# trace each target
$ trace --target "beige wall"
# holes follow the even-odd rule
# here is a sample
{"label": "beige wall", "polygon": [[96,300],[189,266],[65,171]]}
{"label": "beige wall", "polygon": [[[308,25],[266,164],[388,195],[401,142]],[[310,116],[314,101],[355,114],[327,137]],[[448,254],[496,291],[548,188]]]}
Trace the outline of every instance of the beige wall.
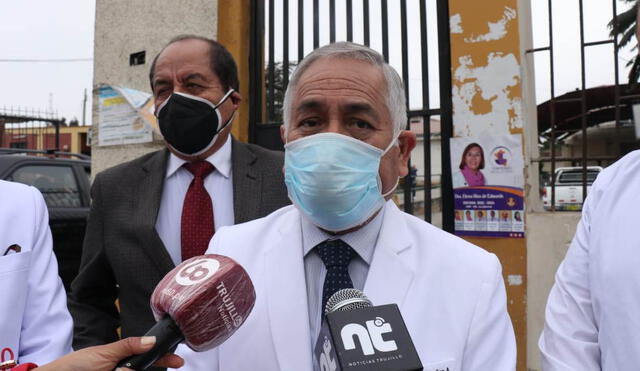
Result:
{"label": "beige wall", "polygon": [[[150,92],[148,78],[149,68],[153,58],[170,39],[180,34],[195,34],[212,38],[217,38],[217,0],[173,0],[169,1],[147,0],[96,0],[96,9],[94,52],[94,87],[101,83],[105,83],[127,87]],[[100,147],[95,144],[92,148],[92,173],[95,174],[104,169],[135,158],[145,153],[162,148],[162,143],[156,135],[153,143]],[[137,66],[129,66],[129,54],[146,50],[146,64]],[[96,92],[94,90],[93,121],[94,138],[97,138],[98,117]]]}
{"label": "beige wall", "polygon": [[528,276],[527,335],[527,368],[530,370],[541,371],[540,355],[537,346],[537,342],[544,325],[544,311],[549,292],[554,282],[554,278],[557,268],[564,257],[575,232],[581,214],[574,212],[544,212],[527,214],[527,248],[528,252],[527,263]]}

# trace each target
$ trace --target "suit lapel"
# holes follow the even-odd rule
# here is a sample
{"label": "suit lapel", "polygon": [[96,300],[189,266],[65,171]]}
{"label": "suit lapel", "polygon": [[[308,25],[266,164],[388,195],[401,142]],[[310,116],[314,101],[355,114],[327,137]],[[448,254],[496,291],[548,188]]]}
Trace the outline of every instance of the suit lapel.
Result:
{"label": "suit lapel", "polygon": [[401,307],[415,274],[414,270],[405,260],[402,253],[411,248],[411,242],[405,221],[405,215],[391,202],[387,202],[383,221],[375,251],[363,292],[370,298],[374,305],[381,305],[394,303]]}
{"label": "suit lapel", "polygon": [[270,325],[280,370],[312,370],[312,355],[311,351],[308,306],[302,244],[301,229],[298,211],[289,214],[288,219],[283,221],[281,233],[277,241],[270,242],[271,248],[265,254],[265,270],[268,290],[267,301]]}
{"label": "suit lapel", "polygon": [[232,138],[232,159],[233,189],[234,215],[235,223],[237,224],[257,218],[260,210],[262,190],[261,186],[260,175],[255,166],[257,159],[254,153],[250,150],[246,144],[239,142]]}
{"label": "suit lapel", "polygon": [[133,213],[133,222],[139,232],[140,241],[140,245],[146,252],[150,259],[163,275],[170,271],[174,266],[173,262],[155,228],[157,218],[159,209],[166,170],[166,166],[168,155],[168,150],[158,152],[149,158],[142,166],[142,178],[136,190],[137,194],[135,198]]}

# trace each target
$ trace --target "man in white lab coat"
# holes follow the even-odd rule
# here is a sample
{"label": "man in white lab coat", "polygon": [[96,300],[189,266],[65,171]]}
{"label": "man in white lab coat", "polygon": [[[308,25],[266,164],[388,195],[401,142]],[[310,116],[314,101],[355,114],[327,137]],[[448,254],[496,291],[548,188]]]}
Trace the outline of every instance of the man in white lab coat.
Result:
{"label": "man in white lab coat", "polygon": [[593,184],[583,207],[582,217],[570,247],[556,274],[556,281],[550,293],[546,309],[544,330],[539,341],[544,371],[561,370],[577,370],[581,371],[600,370],[640,370],[640,234],[637,229],[640,212],[640,151],[634,151],[600,173]]}
{"label": "man in white lab coat", "polygon": [[407,161],[416,142],[416,134],[404,130],[406,119],[404,92],[400,77],[376,51],[354,43],[336,43],[317,49],[302,61],[292,76],[284,101],[285,180],[293,206],[284,207],[264,218],[220,230],[212,240],[208,252],[226,255],[238,261],[251,276],[256,292],[255,307],[246,321],[230,339],[214,350],[197,355],[182,346],[177,353],[185,357],[186,370],[281,370],[310,371],[318,367],[312,352],[321,326],[321,309],[329,295],[342,288],[353,287],[362,290],[377,305],[397,303],[426,370],[514,370],[516,361],[514,332],[507,312],[505,290],[499,261],[495,256],[398,209],[390,199],[399,179],[408,173]]}
{"label": "man in white lab coat", "polygon": [[0,362],[13,359],[23,363],[31,362],[39,364],[44,364],[52,361],[71,351],[73,323],[66,304],[66,294],[58,274],[57,262],[52,250],[52,240],[48,222],[48,212],[42,196],[35,188],[16,183],[0,181]]}

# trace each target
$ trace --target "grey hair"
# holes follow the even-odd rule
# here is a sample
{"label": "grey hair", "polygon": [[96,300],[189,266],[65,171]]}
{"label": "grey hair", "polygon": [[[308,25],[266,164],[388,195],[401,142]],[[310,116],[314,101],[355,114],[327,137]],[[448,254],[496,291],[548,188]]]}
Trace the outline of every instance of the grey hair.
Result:
{"label": "grey hair", "polygon": [[406,126],[407,122],[406,101],[403,83],[401,78],[393,67],[386,63],[382,55],[370,48],[359,44],[348,42],[337,42],[316,49],[306,56],[298,65],[292,74],[284,97],[283,108],[283,113],[285,136],[290,126],[291,112],[291,103],[300,78],[309,67],[315,62],[323,58],[329,58],[351,59],[364,61],[380,68],[382,72],[387,86],[386,97],[386,102],[393,124],[393,133],[395,139]]}

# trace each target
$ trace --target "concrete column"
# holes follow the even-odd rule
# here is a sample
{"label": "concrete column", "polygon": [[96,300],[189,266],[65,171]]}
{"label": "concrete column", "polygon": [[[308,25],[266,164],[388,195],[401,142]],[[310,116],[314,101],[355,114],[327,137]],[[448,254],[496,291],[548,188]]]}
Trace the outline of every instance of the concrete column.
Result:
{"label": "concrete column", "polygon": [[[454,129],[454,137],[467,137],[523,134],[525,125],[535,125],[526,114],[525,103],[530,101],[526,95],[531,92],[523,88],[521,25],[521,5],[518,0],[471,1],[465,0],[449,0],[452,73],[452,89]],[[526,323],[527,295],[527,249],[525,240],[516,238],[465,238],[471,242],[497,255],[502,264],[508,298],[507,305],[515,329],[518,351],[517,370],[526,370],[527,327]],[[528,142],[523,138],[524,154],[515,154],[525,156]]]}
{"label": "concrete column", "polygon": [[[535,69],[533,55],[525,51],[533,48],[533,32],[530,0],[519,0],[520,24],[522,60],[521,66],[523,86],[523,114],[527,123],[524,127],[525,157],[525,179],[527,211],[526,239],[527,247],[527,350],[527,369],[533,371],[542,371],[541,359],[537,343],[544,325],[544,313],[549,292],[554,282],[555,273],[566,252],[575,232],[580,216],[578,212],[549,212],[544,210],[539,193],[539,162],[535,161],[540,156],[538,148],[537,107],[535,100]],[[535,45],[541,47],[547,45]]]}
{"label": "concrete column", "polygon": [[[93,130],[94,142],[96,143],[99,123],[96,86],[101,83],[105,83],[150,92],[148,77],[150,65],[154,57],[170,39],[181,34],[193,34],[215,39],[218,35],[218,0],[180,0],[168,1],[146,0],[96,0],[94,56]],[[105,169],[163,147],[160,137],[155,134],[153,142],[141,144],[108,146],[100,147],[94,144],[92,148],[92,173],[95,174]],[[141,51],[146,51],[145,65],[129,66],[129,55]]]}
{"label": "concrete column", "polygon": [[251,4],[251,0],[218,0],[218,41],[227,47],[227,48],[233,56],[237,64],[240,83],[240,94],[244,98],[236,114],[232,128],[232,133],[236,139],[247,143],[249,136],[249,84],[250,76],[249,72],[250,56],[250,46]]}

